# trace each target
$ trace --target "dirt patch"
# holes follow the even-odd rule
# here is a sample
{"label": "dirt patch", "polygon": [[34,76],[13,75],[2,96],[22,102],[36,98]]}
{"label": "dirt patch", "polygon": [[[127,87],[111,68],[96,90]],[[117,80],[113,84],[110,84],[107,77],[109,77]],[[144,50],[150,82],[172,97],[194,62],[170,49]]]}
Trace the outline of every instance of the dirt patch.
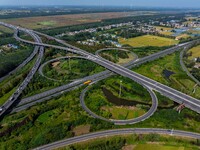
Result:
{"label": "dirt patch", "polygon": [[159,145],[162,144],[166,144],[163,142],[146,142],[149,144],[155,144]]}
{"label": "dirt patch", "polygon": [[137,146],[133,145],[127,145],[123,147],[122,146],[122,150],[132,150]]}
{"label": "dirt patch", "polygon": [[90,125],[80,125],[82,126],[78,126],[73,129],[73,131],[75,135],[76,136],[89,133],[90,131]]}
{"label": "dirt patch", "polygon": [[159,71],[157,70],[159,70],[159,66],[154,66],[150,68],[150,71],[156,74],[155,75],[155,76],[160,77],[161,77],[161,75]]}
{"label": "dirt patch", "polygon": [[52,67],[54,68],[60,64],[60,61],[59,61],[52,63]]}

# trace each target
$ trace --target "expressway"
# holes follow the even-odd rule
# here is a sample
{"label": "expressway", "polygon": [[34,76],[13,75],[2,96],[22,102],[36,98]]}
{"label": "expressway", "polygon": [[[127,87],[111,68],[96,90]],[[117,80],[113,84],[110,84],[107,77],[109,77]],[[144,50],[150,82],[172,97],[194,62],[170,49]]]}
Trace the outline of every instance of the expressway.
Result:
{"label": "expressway", "polygon": [[[97,80],[104,79],[112,75],[113,75],[113,73],[107,70],[102,72],[94,75],[89,76],[78,80],[76,80],[68,85],[61,86],[51,90],[35,95],[21,100],[17,106],[17,108],[15,108],[12,110],[12,114],[14,112],[18,112],[25,109],[29,108],[29,107],[34,105],[37,103],[42,102],[57,96],[61,94],[66,91],[69,91],[69,89],[73,89],[73,87],[76,87],[84,82],[88,80],[91,80],[96,82]],[[57,59],[50,60],[46,62],[40,66],[39,70],[38,70],[41,75],[44,76],[43,72],[42,71],[43,67],[48,63],[55,61],[56,61],[63,58],[68,58],[66,57],[61,57],[59,58],[55,58]],[[132,62],[124,65],[125,66],[132,64],[135,64],[137,60],[137,55],[133,53],[133,54],[135,57],[135,59],[131,61]],[[120,49],[116,48],[115,49],[120,50],[129,51],[125,49]],[[98,54],[101,51],[103,50],[98,50]],[[110,49],[102,49],[105,50],[112,50]],[[153,103],[155,107],[156,103]],[[49,79],[48,76],[47,78]],[[83,58],[82,56],[81,58]],[[52,80],[54,80],[53,78]]]}
{"label": "expressway", "polygon": [[[88,80],[90,80],[95,81],[101,79],[99,78],[104,79],[114,74],[110,71],[107,70],[100,73],[95,74],[75,81],[67,85],[64,85],[42,93],[29,97],[26,98],[21,100],[17,106],[19,108],[14,109],[13,112],[23,110],[33,105],[38,101],[38,102],[50,99],[53,97],[59,95],[56,93],[61,93],[61,92],[71,88],[75,86],[79,85]],[[139,59],[137,59],[126,64],[123,66],[130,68],[134,66],[138,66],[149,61],[154,60],[162,56],[166,55],[175,51],[177,49],[167,49],[164,54],[161,52],[156,53],[152,55]],[[64,44],[64,41],[58,40],[63,44]],[[39,72],[41,72],[42,66],[41,66],[39,70]],[[50,37],[46,35],[48,38]],[[43,34],[42,34],[43,36],[45,35]],[[53,39],[53,38],[54,37],[50,38]]]}
{"label": "expressway", "polygon": [[[61,57],[50,60],[46,62],[40,66],[39,70],[38,70],[40,75],[50,80],[55,81],[61,81],[59,80],[53,79],[48,77],[44,75],[43,70],[44,66],[45,66],[49,63],[56,62],[54,61],[59,61],[61,59],[66,59],[77,58],[82,59],[80,58],[85,59],[87,58],[80,56],[64,56],[66,57]],[[95,54],[100,57],[102,57],[98,54],[103,51],[114,50],[112,49],[128,52],[130,52],[130,51],[125,49],[119,48],[107,48],[105,49],[101,49],[97,51],[96,52]],[[134,53],[132,51],[131,53],[134,57],[134,59],[129,62],[130,63],[123,65],[125,66],[129,64],[131,64],[135,63],[135,62],[138,58],[138,56]],[[76,80],[71,80],[74,81]]]}
{"label": "expressway", "polygon": [[[134,124],[138,122],[143,121],[147,119],[154,114],[154,113],[157,109],[158,102],[156,96],[152,90],[146,87],[149,92],[152,98],[152,105],[150,109],[147,113],[140,117],[128,120],[111,120],[98,116],[89,110],[86,106],[84,102],[84,97],[86,90],[82,90],[84,91],[81,93],[80,99],[82,108],[87,112],[93,117],[104,120],[110,122],[111,122],[118,125],[130,124]],[[36,101],[30,101],[24,100],[20,101],[19,106],[19,107],[13,109],[12,112],[18,112],[27,108],[39,102],[42,102],[46,100],[50,99],[54,96],[57,96],[63,93],[74,89],[79,87],[83,85],[82,83],[82,85],[73,87],[71,87],[68,89],[64,91],[54,94],[38,100]],[[44,66],[49,63],[57,61],[61,59],[74,58],[78,58],[85,59],[84,57],[80,56],[63,56],[65,57],[61,57],[50,60],[41,65],[38,71],[39,71],[40,74],[48,79],[53,80],[55,80],[50,78],[49,78],[44,75],[42,71]],[[96,82],[98,81],[106,78],[104,76],[103,78],[94,79],[92,80]],[[134,62],[137,58],[137,57],[134,53],[135,57]]]}
{"label": "expressway", "polygon": [[[79,54],[96,63],[116,73],[129,78],[139,83],[157,91],[166,96],[171,98],[175,101],[179,103],[184,103],[186,107],[187,107],[199,113],[200,111],[200,101],[187,95],[159,83],[143,76],[138,74],[123,67],[115,64],[99,57],[82,50],[69,45],[60,40],[56,40],[56,41],[66,45],[67,46],[71,48],[69,48],[41,43],[37,42],[33,42],[21,39],[15,33],[15,38],[23,42],[40,46],[52,47],[53,48],[69,51],[74,53]],[[189,47],[195,43],[193,42],[188,42],[188,43],[177,45],[176,47],[172,48],[166,50],[152,55],[146,60],[141,60],[143,59],[137,60],[138,64],[149,61],[156,58],[161,57],[164,55],[172,53],[177,50],[184,48]],[[30,32],[33,33],[29,30],[25,29],[25,30]],[[137,64],[132,65],[136,67]]]}
{"label": "expressway", "polygon": [[109,137],[119,135],[124,135],[143,134],[155,134],[166,135],[184,137],[196,139],[200,139],[200,134],[198,133],[189,132],[178,130],[161,129],[157,128],[127,128],[125,129],[118,129],[102,131],[86,134],[83,135],[70,138],[59,141],[45,145],[36,148],[33,150],[50,150],[67,146],[75,143],[79,143],[82,142],[99,138]]}
{"label": "expressway", "polygon": [[[184,103],[185,106],[198,113],[200,113],[200,102],[199,100],[180,92],[167,86],[157,82],[144,76],[134,72],[122,66],[113,63],[90,53],[86,52],[83,50],[69,48],[47,44],[33,42],[21,39],[18,40],[20,40],[27,43],[41,46],[54,48],[56,49],[65,50],[74,53],[79,54],[96,63],[102,66],[115,73],[131,79],[140,84],[145,85],[151,88],[165,96],[170,98],[176,102],[180,104]],[[161,57],[167,53],[169,54],[179,49],[190,47],[195,42],[187,42],[189,43],[181,44],[177,45],[176,47],[172,48],[167,51],[166,50],[159,53],[159,55],[160,56],[157,56],[158,54],[154,54],[147,60],[149,61],[155,57]],[[136,61],[139,63],[143,62],[145,60],[140,60]],[[132,65],[135,66],[136,64]]]}
{"label": "expressway", "polygon": [[75,87],[84,83],[82,82],[86,82],[85,81],[93,79],[93,81],[100,79],[104,79],[110,76],[111,74],[112,76],[112,73],[108,74],[104,74],[108,72],[109,71],[105,71],[103,72],[89,76],[82,79],[79,79],[72,82],[66,85],[60,86],[56,88],[49,90],[39,94],[37,94],[33,96],[22,99],[17,106],[19,107],[26,104],[26,103],[30,103],[49,96],[53,96],[55,94],[60,93],[70,88]]}
{"label": "expressway", "polygon": [[[16,30],[20,30],[25,32],[35,38],[35,42],[24,40],[19,38],[17,34],[14,35],[15,38],[20,41],[38,46],[40,48],[38,58],[34,66],[24,81],[19,87],[18,89],[12,96],[3,106],[5,108],[0,115],[2,115],[17,99],[21,93],[30,81],[35,73],[38,69],[42,59],[44,51],[44,47],[49,47],[53,48],[67,51],[81,55],[85,58],[94,62],[108,69],[109,70],[94,75],[92,76],[96,81],[101,80],[108,77],[114,73],[127,77],[147,88],[147,89],[151,94],[152,97],[155,96],[152,90],[158,91],[163,95],[168,97],[172,99],[178,103],[184,103],[185,106],[199,113],[200,113],[200,101],[192,97],[171,88],[134,72],[128,69],[127,69],[155,59],[172,53],[176,51],[184,48],[188,48],[198,41],[189,42],[187,43],[178,45],[174,47],[158,53],[148,56],[144,58],[138,59],[135,61],[125,65],[126,67],[115,64],[100,57],[89,53],[82,50],[74,47],[60,40],[55,40],[61,43],[68,47],[68,48],[60,46],[51,45],[47,44],[43,44],[40,38],[30,30],[25,29],[21,28],[17,28],[11,25],[7,25]],[[118,135],[125,134],[141,134],[152,133],[172,135],[200,139],[200,134],[182,131],[175,130],[155,129],[148,129],[150,128],[144,129],[130,128],[128,129],[122,129],[110,130],[92,133],[64,140],[46,145],[36,148],[37,149],[51,149],[71,144],[83,141],[101,137]],[[61,93],[67,91],[75,89],[77,87],[82,86],[81,84],[87,79],[91,79],[91,76],[83,79],[77,80],[67,85],[62,86],[52,90],[48,91],[42,96],[39,94],[35,95],[33,99],[40,99],[40,101],[44,100],[52,95]],[[153,106],[157,105],[152,105],[151,109],[147,113],[147,117],[151,116],[155,110]],[[84,101],[84,94],[87,90],[87,87],[80,96],[83,97],[79,100]],[[139,120],[134,120],[137,122],[142,121],[144,116],[140,116]],[[154,104],[157,103],[157,98],[155,97],[152,99]],[[30,102],[35,103],[28,97],[26,102]],[[23,106],[28,105],[27,103]],[[56,93],[57,90],[59,93]]]}
{"label": "expressway", "polygon": [[[28,103],[23,103],[20,105],[18,105],[20,106],[15,108],[10,112],[13,113],[19,112],[28,108],[38,103],[40,103],[48,100],[53,98],[54,97],[58,96],[64,93],[65,92],[73,91],[73,90],[77,89],[85,84],[81,84],[70,88],[66,88],[68,89],[62,91],[46,97],[39,99],[35,101],[32,101]],[[19,101],[22,102],[24,101]]]}
{"label": "expressway", "polygon": [[[36,52],[37,52],[39,47],[39,52],[38,57],[33,67],[25,79],[20,85],[17,89],[5,103],[1,106],[0,117],[4,117],[3,116],[11,106],[15,104],[22,92],[27,86],[31,80],[38,69],[42,60],[44,52],[44,47],[40,46],[41,47],[36,46],[35,51]],[[31,36],[34,40],[35,42],[40,43],[42,42],[38,35],[35,34],[30,32],[30,31],[25,29],[17,28],[14,26],[3,23],[0,22],[0,25],[3,25],[10,28],[14,29],[15,31],[17,30],[21,30],[25,32]],[[31,57],[30,56],[27,60],[31,59]],[[17,32],[15,32],[15,37],[17,34]],[[30,55],[33,56],[34,58],[34,55]]]}

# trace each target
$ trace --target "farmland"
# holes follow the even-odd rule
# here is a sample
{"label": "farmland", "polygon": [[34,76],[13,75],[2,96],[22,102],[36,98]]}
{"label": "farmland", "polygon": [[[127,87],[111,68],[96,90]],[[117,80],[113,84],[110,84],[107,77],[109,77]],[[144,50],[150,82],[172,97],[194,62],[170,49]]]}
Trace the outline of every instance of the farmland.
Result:
{"label": "farmland", "polygon": [[198,46],[193,48],[188,52],[192,52],[192,56],[189,57],[190,60],[195,58],[200,57],[200,46]]}
{"label": "farmland", "polygon": [[150,15],[154,13],[155,12],[149,13],[148,11],[148,14],[147,13],[138,11],[139,12],[116,12],[102,13],[98,13],[80,14],[66,15],[48,16],[35,17],[8,19],[4,19],[0,20],[14,25],[19,25],[24,27],[33,29],[46,28],[52,28],[66,26],[82,24],[86,23],[99,22],[103,20],[104,19],[108,19],[125,17],[130,16],[144,15]]}
{"label": "farmland", "polygon": [[134,47],[150,46],[161,46],[159,47],[165,46],[174,45],[178,43],[178,41],[172,39],[161,37],[149,35],[143,35],[145,36],[140,36],[135,38],[125,39],[120,38],[119,40],[120,44],[124,44],[123,45],[127,44]]}
{"label": "farmland", "polygon": [[190,37],[190,35],[186,34],[182,34],[178,36],[177,35],[176,39],[186,39]]}
{"label": "farmland", "polygon": [[174,33],[170,31],[174,30],[172,29],[174,28],[164,27],[156,26],[154,27],[158,30],[160,34],[167,35],[171,35]]}
{"label": "farmland", "polygon": [[5,33],[12,33],[14,32],[10,29],[3,26],[0,26],[0,34]]}

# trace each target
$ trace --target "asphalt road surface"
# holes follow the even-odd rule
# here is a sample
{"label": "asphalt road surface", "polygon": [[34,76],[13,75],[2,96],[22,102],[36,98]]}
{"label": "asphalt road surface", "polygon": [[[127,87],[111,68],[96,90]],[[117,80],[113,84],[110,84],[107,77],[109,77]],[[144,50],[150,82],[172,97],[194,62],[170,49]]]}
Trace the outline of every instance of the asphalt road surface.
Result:
{"label": "asphalt road surface", "polygon": [[[20,85],[17,89],[11,96],[1,107],[2,110],[0,112],[0,118],[3,118],[3,115],[9,110],[11,106],[15,104],[15,103],[18,99],[18,98],[21,94],[24,89],[26,88],[30,81],[33,77],[40,65],[41,61],[43,57],[44,51],[44,47],[42,46],[36,46],[35,48],[35,52],[39,51],[38,58],[37,59],[33,67],[25,79]],[[33,33],[28,30],[24,29],[20,29],[31,36],[34,40],[34,41],[38,43],[42,43],[42,41],[39,36]],[[15,30],[16,30],[14,36],[17,36],[19,28],[18,28],[14,26],[3,23],[0,22],[0,25],[3,25]],[[30,59],[29,57],[28,60]],[[39,47],[39,50],[38,49]]]}
{"label": "asphalt road surface", "polygon": [[[164,85],[150,79],[127,69],[123,67],[113,63],[94,55],[89,53],[85,51],[74,47],[64,43],[64,42],[59,40],[58,42],[62,43],[70,47],[71,48],[66,48],[64,47],[46,44],[41,43],[37,41],[35,42],[24,40],[18,37],[16,33],[15,35],[15,38],[20,41],[27,43],[41,46],[45,46],[53,48],[61,49],[72,52],[78,54],[79,54],[96,63],[118,74],[129,78],[135,81],[136,82],[146,86],[153,89],[170,98],[179,103],[184,103],[185,106],[199,113],[200,111],[200,101],[187,95],[180,92]],[[174,48],[180,49],[180,47],[182,47],[186,48],[188,45],[188,47],[194,42],[189,42],[187,43],[178,45]],[[159,57],[162,56],[163,53],[169,53],[169,51],[175,51],[173,47],[172,49],[171,49],[167,51],[161,51],[163,52],[159,53]],[[30,33],[30,35],[35,35],[30,30],[24,29],[20,29]],[[150,60],[152,56],[153,57],[152,55],[150,58]]]}
{"label": "asphalt road surface", "polygon": [[94,139],[99,138],[114,136],[119,135],[138,134],[155,134],[168,135],[175,136],[192,138],[196,139],[200,139],[200,134],[198,133],[189,132],[177,130],[166,129],[148,128],[129,128],[125,129],[121,129],[109,130],[97,132],[87,134],[70,138],[59,141],[42,146],[34,149],[35,150],[49,150],[58,148],[62,147],[76,143],[78,143]]}

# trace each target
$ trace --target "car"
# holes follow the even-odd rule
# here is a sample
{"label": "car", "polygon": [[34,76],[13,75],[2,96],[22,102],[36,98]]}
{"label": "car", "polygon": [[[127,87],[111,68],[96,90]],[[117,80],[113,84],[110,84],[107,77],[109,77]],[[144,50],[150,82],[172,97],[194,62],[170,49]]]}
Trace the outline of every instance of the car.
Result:
{"label": "car", "polygon": [[3,105],[1,108],[0,106],[0,112],[3,111],[3,107],[4,109]]}
{"label": "car", "polygon": [[91,80],[87,80],[89,81],[86,81],[82,84],[86,85],[88,85],[93,81]]}
{"label": "car", "polygon": [[10,100],[11,101],[15,98],[11,97]]}

